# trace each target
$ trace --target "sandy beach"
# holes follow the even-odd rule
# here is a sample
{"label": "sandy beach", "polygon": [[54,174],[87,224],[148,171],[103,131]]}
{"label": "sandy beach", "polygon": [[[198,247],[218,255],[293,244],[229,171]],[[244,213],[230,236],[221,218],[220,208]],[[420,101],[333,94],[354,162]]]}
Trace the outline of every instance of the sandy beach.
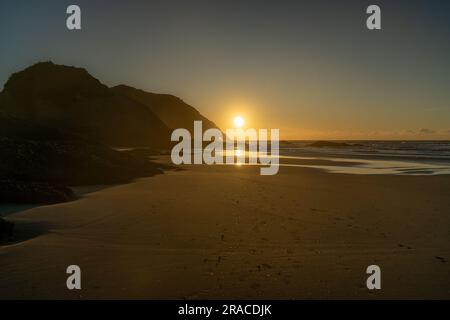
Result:
{"label": "sandy beach", "polygon": [[[8,216],[8,220],[16,222],[16,229],[26,240],[10,245],[0,247],[0,298],[46,299],[50,298],[89,299],[119,298],[156,299],[211,299],[228,298],[289,299],[312,298],[329,299],[352,298],[450,298],[450,176],[418,176],[354,175],[331,173],[309,168],[281,167],[278,176],[260,176],[258,167],[242,166],[204,166],[184,166],[182,171],[173,171],[127,184],[95,189],[73,202],[38,207]],[[380,265],[382,273],[382,290],[370,291],[366,288],[366,267],[372,264]],[[66,289],[66,267],[72,264],[80,265],[82,272],[82,291]]]}

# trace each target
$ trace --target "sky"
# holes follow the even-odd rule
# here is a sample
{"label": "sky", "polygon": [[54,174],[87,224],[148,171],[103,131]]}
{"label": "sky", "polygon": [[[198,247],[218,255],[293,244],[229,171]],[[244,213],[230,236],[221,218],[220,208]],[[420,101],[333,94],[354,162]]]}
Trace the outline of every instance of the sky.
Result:
{"label": "sky", "polygon": [[[245,118],[247,128],[280,128],[281,139],[450,139],[450,2],[443,0],[338,1],[234,0],[132,1],[96,0],[46,1],[0,0],[0,89],[11,74],[39,61],[47,61],[86,68],[92,75],[107,85],[127,84],[147,91],[174,94],[193,106],[224,129],[232,127],[233,116],[239,115]],[[73,3],[79,5],[82,13],[82,30],[70,31],[66,28],[66,8]],[[382,30],[368,30],[366,26],[366,9],[371,3],[381,7]]]}

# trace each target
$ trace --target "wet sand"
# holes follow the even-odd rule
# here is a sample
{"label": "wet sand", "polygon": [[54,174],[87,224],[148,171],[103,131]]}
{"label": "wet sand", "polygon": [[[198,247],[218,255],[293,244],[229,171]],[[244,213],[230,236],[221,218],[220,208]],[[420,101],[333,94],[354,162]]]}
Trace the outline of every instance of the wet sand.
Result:
{"label": "wet sand", "polygon": [[[259,176],[259,168],[247,166],[190,166],[181,171],[174,171],[126,184],[94,190],[75,202],[33,208],[7,217],[16,222],[18,231],[28,240],[0,248],[0,299],[29,298],[95,299],[102,298],[175,299],[216,298],[332,299],[349,298],[362,299],[385,298],[450,298],[450,176],[403,176],[335,174],[309,168],[281,167],[278,176]],[[69,291],[66,287],[66,267],[72,264],[80,265],[82,272],[82,291]],[[366,267],[372,264],[380,265],[382,273],[382,290],[370,292],[366,287]]]}

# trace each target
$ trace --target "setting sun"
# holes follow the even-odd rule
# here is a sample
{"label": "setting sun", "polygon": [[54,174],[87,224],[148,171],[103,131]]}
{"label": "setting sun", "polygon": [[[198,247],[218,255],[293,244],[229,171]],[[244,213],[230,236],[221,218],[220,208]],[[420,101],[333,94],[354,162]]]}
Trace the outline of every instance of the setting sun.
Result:
{"label": "setting sun", "polygon": [[235,126],[235,127],[239,128],[243,126],[245,123],[245,119],[240,116],[236,116],[238,117],[235,117],[233,121]]}

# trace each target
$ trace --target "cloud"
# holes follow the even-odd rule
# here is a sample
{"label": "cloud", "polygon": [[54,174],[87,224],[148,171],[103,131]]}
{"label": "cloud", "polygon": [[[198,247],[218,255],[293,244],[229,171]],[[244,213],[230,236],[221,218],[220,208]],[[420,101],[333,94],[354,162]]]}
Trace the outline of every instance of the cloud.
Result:
{"label": "cloud", "polygon": [[423,129],[420,129],[419,133],[424,134],[433,134],[437,133],[433,130],[425,128],[421,128]]}

